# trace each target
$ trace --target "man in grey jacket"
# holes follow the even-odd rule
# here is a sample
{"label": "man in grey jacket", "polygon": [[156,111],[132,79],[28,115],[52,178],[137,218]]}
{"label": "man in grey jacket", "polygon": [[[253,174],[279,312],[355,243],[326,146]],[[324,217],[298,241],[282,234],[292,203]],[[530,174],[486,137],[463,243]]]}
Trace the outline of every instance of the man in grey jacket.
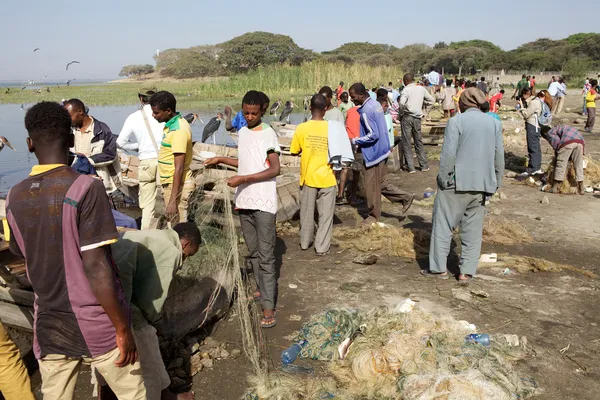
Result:
{"label": "man in grey jacket", "polygon": [[421,122],[423,115],[423,106],[432,106],[435,100],[431,95],[423,86],[419,86],[414,83],[414,74],[406,73],[403,78],[405,86],[401,94],[399,104],[399,113],[401,116],[402,144],[402,150],[405,161],[406,168],[409,173],[415,173],[411,143],[411,138],[414,138],[414,144],[421,171],[425,172],[429,170],[428,163],[422,140],[421,131]]}
{"label": "man in grey jacket", "polygon": [[476,88],[468,88],[462,93],[459,104],[462,113],[450,119],[447,124],[441,156],[438,178],[438,189],[433,212],[433,224],[429,257],[430,271],[421,271],[425,275],[435,275],[447,279],[447,258],[449,254],[453,230],[460,225],[462,248],[460,263],[460,273],[458,279],[460,283],[467,283],[476,273],[481,250],[485,197],[496,192],[500,186],[504,172],[504,153],[501,123],[478,109],[486,100],[482,92]]}

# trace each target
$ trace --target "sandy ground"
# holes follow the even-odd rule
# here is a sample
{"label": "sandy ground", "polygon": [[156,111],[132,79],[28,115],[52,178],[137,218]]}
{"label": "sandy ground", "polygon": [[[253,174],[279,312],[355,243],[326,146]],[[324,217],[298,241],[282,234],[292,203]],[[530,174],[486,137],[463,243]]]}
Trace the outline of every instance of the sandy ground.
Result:
{"label": "sandy ground", "polygon": [[[278,326],[266,331],[264,338],[275,368],[282,350],[291,344],[288,337],[312,315],[331,307],[355,307],[367,309],[384,304],[394,305],[407,296],[423,307],[477,324],[481,332],[496,333],[512,333],[527,337],[536,355],[521,362],[517,366],[520,373],[535,380],[546,391],[536,399],[597,399],[600,388],[600,316],[594,307],[599,299],[600,282],[577,273],[569,272],[520,273],[513,271],[508,275],[503,275],[503,268],[483,267],[470,287],[490,293],[487,299],[473,298],[467,301],[454,298],[452,290],[458,286],[454,280],[444,281],[421,277],[418,270],[427,266],[427,261],[384,256],[373,266],[353,264],[354,253],[336,247],[327,257],[316,257],[313,250],[303,251],[299,249],[297,235],[278,237],[277,253],[282,261],[278,307]],[[490,204],[488,212],[496,218],[514,220],[523,225],[533,236],[535,242],[504,246],[485,243],[482,251],[537,257],[590,270],[600,274],[600,267],[596,261],[600,251],[600,195],[573,196],[545,194],[507,177],[501,190],[506,196],[501,201]],[[194,377],[194,389],[197,399],[240,399],[247,388],[246,376],[251,370],[246,360],[242,359],[217,361],[212,369],[206,369]],[[411,228],[430,228],[432,207],[415,206],[402,218],[400,206],[384,203],[384,223]],[[392,182],[421,196],[427,187],[434,187],[438,164],[434,161],[430,172],[411,175],[401,172],[391,174]],[[236,315],[230,314],[212,328],[211,336],[235,348],[241,348]],[[336,210],[336,227],[356,225],[357,210],[345,205]],[[89,399],[89,373],[86,369],[79,380],[77,399]],[[599,126],[595,135],[586,135],[587,154],[600,154]],[[355,282],[364,285],[357,293],[340,288],[346,282]],[[568,99],[566,107],[579,109],[580,97],[573,95]],[[548,145],[544,143],[544,162],[551,157]],[[24,351],[28,352],[26,336],[19,341]],[[526,155],[526,148],[509,149],[520,155]],[[34,384],[39,391],[39,372],[33,375]],[[428,147],[428,153],[438,152],[442,148]],[[548,197],[550,204],[540,203],[544,196]],[[568,114],[564,118],[575,119],[578,115]],[[290,289],[289,284],[297,285],[297,289]],[[563,355],[559,351],[568,347]]]}

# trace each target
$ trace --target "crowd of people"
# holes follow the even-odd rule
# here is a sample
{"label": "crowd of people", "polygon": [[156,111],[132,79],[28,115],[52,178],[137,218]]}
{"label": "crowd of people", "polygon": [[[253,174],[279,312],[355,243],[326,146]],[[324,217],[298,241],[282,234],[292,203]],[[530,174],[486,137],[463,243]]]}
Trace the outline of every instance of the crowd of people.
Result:
{"label": "crowd of people", "polygon": [[[63,103],[41,102],[26,111],[27,147],[39,160],[27,178],[12,188],[6,200],[6,213],[12,237],[9,249],[26,260],[27,274],[35,294],[34,351],[42,376],[42,392],[47,399],[72,398],[82,361],[93,365],[101,388],[109,387],[119,399],[172,399],[178,397],[169,390],[170,380],[160,353],[156,328],[171,280],[184,261],[198,251],[202,241],[198,227],[187,220],[188,201],[195,188],[190,166],[193,156],[190,124],[178,111],[174,95],[151,86],[139,90],[140,109],[127,118],[118,137],[104,123],[91,116],[81,99],[70,99]],[[363,183],[367,215],[362,223],[375,228],[382,225],[382,196],[401,205],[403,215],[410,209],[416,195],[392,185],[388,177],[388,161],[395,146],[400,146],[404,170],[410,174],[430,171],[422,137],[422,124],[437,100],[448,118],[438,173],[428,270],[421,275],[448,279],[447,260],[454,229],[460,225],[462,248],[458,281],[466,284],[475,276],[481,249],[485,200],[500,188],[504,172],[504,151],[501,123],[496,113],[505,93],[497,79],[489,86],[484,77],[476,81],[445,78],[433,69],[417,83],[413,74],[405,74],[399,91],[390,84],[370,90],[358,81],[346,89],[342,81],[335,91],[324,85],[306,104],[312,118],[297,126],[288,152],[300,157],[300,248],[305,251],[313,248],[319,258],[330,252],[336,205],[360,205],[359,182]],[[240,112],[234,116],[231,107],[225,108],[225,129],[238,132],[238,158],[215,157],[203,162],[207,169],[222,164],[237,168],[238,173],[226,182],[236,190],[234,200],[248,252],[247,266],[255,273],[255,299],[262,307],[261,327],[267,329],[277,325],[276,216],[278,205],[276,178],[280,172],[281,149],[276,132],[263,119],[271,102],[266,94],[252,89],[243,96]],[[561,184],[569,159],[573,160],[582,195],[584,138],[574,127],[552,124],[552,113],[560,114],[566,88],[562,79],[553,79],[549,88],[536,92],[535,77],[523,76],[514,93],[525,123],[529,157],[526,176],[541,174],[540,137],[546,138],[557,153],[555,189]],[[141,228],[118,235],[116,226],[130,226],[132,221],[112,208],[108,197],[121,185],[118,149],[139,152],[139,205],[142,211]],[[13,344],[6,362],[12,366],[8,386],[0,385],[6,398],[33,399],[27,377]],[[584,89],[589,131],[593,128],[598,81],[594,79]],[[164,215],[157,215],[157,203],[161,198],[165,205]],[[12,346],[2,327],[0,342]],[[394,135],[394,124],[400,125],[400,137]],[[189,392],[179,398],[194,398]],[[418,165],[414,165],[413,145]]]}

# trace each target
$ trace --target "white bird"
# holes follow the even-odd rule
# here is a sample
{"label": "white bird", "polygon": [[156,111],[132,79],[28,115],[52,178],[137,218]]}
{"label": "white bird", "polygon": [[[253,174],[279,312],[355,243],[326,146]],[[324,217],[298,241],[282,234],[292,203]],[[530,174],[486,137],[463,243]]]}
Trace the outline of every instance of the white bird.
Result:
{"label": "white bird", "polygon": [[0,150],[1,152],[5,145],[12,149],[14,151],[16,151],[14,147],[11,144],[4,136],[0,136]]}

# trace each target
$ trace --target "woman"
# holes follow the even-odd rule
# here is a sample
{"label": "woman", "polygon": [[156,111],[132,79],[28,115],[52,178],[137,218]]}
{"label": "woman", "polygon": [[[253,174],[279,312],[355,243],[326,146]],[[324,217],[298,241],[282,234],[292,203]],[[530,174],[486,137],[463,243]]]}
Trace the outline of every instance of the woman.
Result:
{"label": "woman", "polygon": [[526,171],[520,176],[525,177],[532,175],[543,175],[544,172],[541,169],[542,158],[540,141],[541,133],[541,127],[538,121],[538,117],[543,113],[543,102],[552,110],[552,98],[547,90],[542,90],[533,98],[531,94],[531,89],[525,87],[522,91],[519,101],[520,111],[525,121],[527,143],[529,159],[529,163]]}
{"label": "woman", "polygon": [[449,118],[453,116],[455,109],[455,105],[453,97],[456,95],[457,91],[452,85],[452,82],[449,78],[446,83],[446,87],[441,90],[440,95],[437,99],[441,100],[442,107],[444,111],[444,118]]}
{"label": "woman", "polygon": [[584,130],[589,133],[592,133],[593,128],[595,124],[596,108],[596,101],[600,98],[598,95],[598,79],[592,79],[590,83],[591,88],[586,95],[586,105],[588,114],[587,119],[586,125]]}

